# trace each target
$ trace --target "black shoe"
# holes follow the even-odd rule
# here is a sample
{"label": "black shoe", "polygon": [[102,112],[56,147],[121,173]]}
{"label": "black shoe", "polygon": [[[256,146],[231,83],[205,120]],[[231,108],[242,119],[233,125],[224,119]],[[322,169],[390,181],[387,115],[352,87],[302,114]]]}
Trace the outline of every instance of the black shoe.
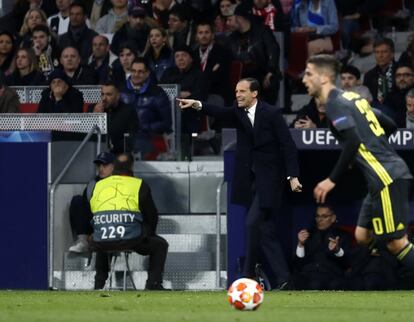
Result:
{"label": "black shoe", "polygon": [[148,290],[165,291],[171,291],[171,289],[165,288],[164,287],[162,284],[162,281],[161,283],[157,282],[153,283],[150,283],[152,284],[146,283],[145,289]]}

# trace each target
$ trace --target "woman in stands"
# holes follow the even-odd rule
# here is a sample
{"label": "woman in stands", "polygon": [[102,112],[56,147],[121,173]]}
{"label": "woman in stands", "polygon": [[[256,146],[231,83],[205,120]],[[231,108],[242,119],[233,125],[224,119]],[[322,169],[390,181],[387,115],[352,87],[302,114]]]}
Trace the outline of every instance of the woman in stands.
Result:
{"label": "woman in stands", "polygon": [[34,86],[45,85],[46,81],[42,73],[38,71],[36,58],[35,54],[32,49],[28,48],[21,48],[16,52],[15,65],[15,69],[13,73],[6,77],[6,84],[9,86]]}
{"label": "woman in stands", "polygon": [[35,26],[42,25],[47,25],[47,19],[46,15],[43,10],[34,8],[27,11],[27,12],[24,18],[23,24],[21,28],[19,33],[20,39],[20,47],[31,47],[32,30]]}
{"label": "woman in stands", "polygon": [[156,78],[157,82],[160,80],[163,74],[166,69],[175,65],[173,53],[167,38],[167,32],[164,28],[160,27],[151,28],[143,54],[144,58],[146,58],[149,66],[152,73]]}
{"label": "woman in stands", "polygon": [[12,34],[6,31],[2,31],[1,33],[0,31],[0,70],[6,76],[11,74],[13,70],[14,64],[13,66],[15,40]]}
{"label": "woman in stands", "polygon": [[309,37],[308,48],[308,55],[309,57],[313,55],[325,52],[332,52],[334,48],[331,37],[333,35],[338,31],[339,27],[336,5],[334,0],[303,0],[295,6],[292,16],[292,32],[298,32],[307,33]]}

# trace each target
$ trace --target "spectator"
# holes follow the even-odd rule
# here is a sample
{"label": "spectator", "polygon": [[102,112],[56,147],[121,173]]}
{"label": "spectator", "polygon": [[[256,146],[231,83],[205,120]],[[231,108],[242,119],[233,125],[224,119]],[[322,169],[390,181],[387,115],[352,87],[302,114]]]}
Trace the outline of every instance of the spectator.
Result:
{"label": "spectator", "polygon": [[405,127],[410,129],[414,129],[414,89],[411,89],[407,92],[406,97],[406,123]]}
{"label": "spectator", "polygon": [[20,39],[20,47],[31,47],[32,33],[33,28],[39,25],[47,25],[47,18],[45,13],[40,9],[30,9],[26,14],[24,18],[23,24],[21,28],[19,33]]}
{"label": "spectator", "polygon": [[241,4],[236,7],[235,12],[237,23],[237,30],[230,35],[228,42],[232,52],[233,59],[243,62],[243,73],[242,77],[250,77],[258,79],[263,89],[263,97],[265,101],[271,104],[275,103],[278,97],[279,83],[281,76],[279,68],[279,62],[280,48],[269,28],[257,23],[252,18],[252,13]]}
{"label": "spectator", "polygon": [[122,99],[125,103],[133,105],[138,116],[139,124],[139,133],[137,134],[135,150],[139,150],[146,160],[146,154],[153,155],[155,148],[152,143],[153,139],[171,132],[172,120],[172,116],[171,105],[167,95],[163,89],[153,83],[151,79],[148,64],[143,58],[138,58],[132,63],[131,75],[126,82],[126,86],[122,89]]}
{"label": "spectator", "polygon": [[46,82],[45,78],[42,73],[38,71],[36,57],[32,49],[30,48],[20,48],[17,52],[15,62],[16,68],[12,74],[6,77],[6,81],[7,85],[12,86],[35,86],[44,85]]}
{"label": "spectator", "polygon": [[48,27],[44,25],[39,25],[34,27],[32,33],[32,47],[36,56],[37,56],[38,68],[43,74],[47,80],[49,75],[59,64],[59,59],[56,41],[54,37],[52,36]]}
{"label": "spectator", "polygon": [[336,215],[331,206],[324,204],[317,206],[315,218],[317,224],[312,230],[303,229],[298,232],[298,242],[295,255],[295,268],[297,272],[294,276],[294,289],[329,290],[345,289],[344,274],[349,264],[349,254],[351,246],[350,237],[341,231],[336,226]]}
{"label": "spectator", "polygon": [[169,12],[168,25],[169,43],[174,50],[179,47],[185,45],[190,46],[193,44],[191,23],[190,18],[184,7],[180,6],[176,6]]}
{"label": "spectator", "polygon": [[56,5],[59,11],[58,13],[54,15],[49,17],[47,20],[49,26],[52,32],[58,35],[62,35],[68,31],[69,23],[70,18],[69,20],[70,5],[72,4],[73,0],[56,0]]}
{"label": "spectator", "polygon": [[68,77],[71,81],[71,85],[95,85],[97,81],[97,77],[94,70],[88,66],[81,66],[81,58],[78,51],[75,47],[67,47],[61,52],[60,63],[64,72]]}
{"label": "spectator", "polygon": [[414,34],[413,34],[409,37],[409,41],[407,47],[407,48],[401,55],[398,62],[399,62],[399,64],[409,65],[412,67],[414,67]]}
{"label": "spectator", "polygon": [[6,75],[6,76],[12,73],[13,69],[14,50],[14,46],[15,42],[13,35],[6,31],[1,32],[0,30],[0,71]]}
{"label": "spectator", "polygon": [[84,102],[82,93],[71,85],[71,79],[61,70],[56,68],[50,75],[49,79],[50,83],[49,88],[44,89],[41,94],[38,110],[39,113],[83,113],[83,106]]}
{"label": "spectator", "polygon": [[295,119],[290,126],[299,129],[325,128],[329,127],[328,121],[326,117],[326,105],[322,103],[317,99],[312,98],[310,102],[299,110]]}
{"label": "spectator", "polygon": [[152,5],[153,17],[164,29],[168,29],[169,25],[168,20],[169,22],[169,15],[172,9],[176,7],[178,3],[174,0],[155,0]]}
{"label": "spectator", "polygon": [[361,85],[360,78],[361,75],[359,70],[355,66],[349,65],[344,65],[340,72],[340,76],[341,88],[346,91],[350,91],[358,93],[361,97],[367,99],[368,102],[372,102],[372,96],[369,90],[366,86]]}
{"label": "spectator", "polygon": [[128,152],[132,151],[134,137],[138,130],[138,121],[137,114],[133,106],[128,104],[123,103],[120,99],[120,93],[118,88],[112,83],[108,82],[101,87],[101,100],[96,104],[89,105],[89,112],[107,113],[108,130],[109,140],[109,148],[113,153]]}
{"label": "spectator", "polygon": [[384,101],[384,105],[389,108],[392,114],[391,115],[397,126],[401,128],[406,126],[406,110],[405,106],[407,92],[414,87],[414,68],[409,65],[397,65],[395,72],[395,85],[393,89],[387,96]]}
{"label": "spectator", "polygon": [[[82,195],[75,195],[72,199],[70,205],[69,212],[71,228],[73,234],[75,238],[75,241],[73,245],[69,247],[69,252],[76,253],[84,253],[89,251],[88,235],[92,235],[93,229],[91,225],[92,215],[87,198],[87,191],[90,189],[100,180],[110,176],[113,172],[115,156],[111,153],[105,152],[101,152],[94,161],[97,169],[97,174],[95,178],[89,182]],[[97,257],[102,256],[101,252],[97,252]]]}
{"label": "spectator", "polygon": [[128,21],[115,33],[111,44],[111,48],[114,53],[118,55],[119,53],[119,47],[122,43],[129,42],[133,42],[138,49],[138,53],[142,53],[146,44],[150,28],[147,22],[146,17],[146,11],[142,7],[136,6],[131,8],[128,12]]}
{"label": "spectator", "polygon": [[22,26],[25,15],[30,8],[30,3],[26,0],[15,0],[11,12],[1,17],[0,18],[0,31],[7,32],[14,36],[17,35],[18,31]]}
{"label": "spectator", "polygon": [[[185,98],[192,97],[199,100],[204,100],[207,98],[208,92],[207,80],[205,76],[194,63],[193,53],[189,46],[177,47],[174,54],[176,67],[173,67],[166,70],[161,79],[161,83],[170,84],[179,84],[181,89],[179,95],[180,98]],[[202,128],[201,120],[202,120],[200,113],[192,109],[188,109],[182,112],[182,132],[188,134],[201,132]]]}
{"label": "spectator", "polygon": [[231,7],[235,7],[236,1],[234,0],[221,0],[217,2],[218,6],[218,14],[215,19],[214,22],[214,29],[217,34],[223,34],[227,35],[228,34],[232,31],[229,27],[226,22],[227,21],[227,17],[231,15],[231,13],[232,9],[234,13],[234,8]]}
{"label": "spectator", "polygon": [[127,20],[128,14],[127,3],[128,5],[128,0],[111,0],[112,5],[112,9],[109,10],[107,14],[102,17],[97,21],[95,29],[99,34],[112,34],[118,30]]}
{"label": "spectator", "polygon": [[19,113],[19,109],[20,103],[19,98],[15,91],[7,86],[4,77],[0,71],[0,114],[3,113]]}
{"label": "spectator", "polygon": [[82,4],[75,2],[71,4],[69,14],[69,19],[70,19],[68,31],[60,36],[58,42],[59,48],[62,50],[67,47],[75,47],[78,51],[80,55],[81,59],[81,64],[86,65],[90,55],[92,54],[92,40],[97,34],[96,32],[88,28],[86,24],[86,14],[85,9]]}
{"label": "spectator", "polygon": [[265,25],[273,32],[278,31],[289,31],[289,19],[284,15],[283,10],[281,4],[279,0],[252,0],[253,3],[252,10],[253,15],[258,16],[262,18]]}
{"label": "spectator", "polygon": [[209,82],[209,89],[208,93],[210,96],[209,101],[214,94],[215,104],[220,105],[226,105],[231,103],[232,95],[229,95],[232,91],[230,87],[230,71],[231,53],[224,47],[215,42],[214,33],[211,25],[207,23],[201,23],[197,25],[196,32],[196,41],[197,45],[196,50],[197,56],[201,71],[204,73]]}
{"label": "spectator", "polygon": [[92,2],[93,3],[88,6],[87,14],[90,18],[90,24],[92,29],[96,28],[97,21],[102,17],[107,14],[112,7],[112,5],[111,0],[103,0],[99,1],[91,0],[88,2]]}
{"label": "spectator", "polygon": [[392,40],[388,38],[383,38],[378,40],[374,44],[374,51],[376,63],[376,66],[365,74],[364,79],[364,85],[368,87],[373,97],[373,106],[383,103],[387,96],[394,88],[395,71],[394,48],[394,44]]}
{"label": "spectator", "polygon": [[148,62],[149,67],[152,73],[156,78],[158,83],[160,81],[165,70],[175,65],[174,60],[174,56],[171,48],[168,41],[167,36],[168,36],[166,30],[161,27],[154,27],[151,28],[143,54],[143,56]]}
{"label": "spectator", "polygon": [[308,33],[309,37],[308,48],[308,57],[323,52],[331,52],[334,50],[331,36],[337,32],[339,27],[337,12],[334,0],[302,0],[299,5],[296,6],[292,15],[292,32],[301,32]]}
{"label": "spectator", "polygon": [[125,86],[125,83],[131,74],[131,69],[133,61],[138,57],[138,50],[134,43],[128,42],[121,44],[119,52],[119,59],[113,63],[113,68],[112,79],[118,88]]}
{"label": "spectator", "polygon": [[[142,255],[149,255],[148,277],[145,288],[149,290],[165,290],[162,284],[162,276],[169,243],[163,238],[156,234],[158,219],[158,213],[152,197],[150,188],[143,179],[133,177],[133,168],[134,160],[132,154],[122,153],[116,157],[113,175],[101,180],[95,184],[88,196],[93,217],[92,224],[94,228],[93,239],[93,244],[97,250],[116,250],[131,249]],[[103,288],[109,272],[108,259],[96,263],[95,289]],[[115,198],[115,208],[100,198],[101,194],[114,189],[121,189],[125,194],[118,194]],[[121,227],[125,228],[125,234],[120,235],[117,233],[107,241],[107,237],[101,234],[111,228]],[[122,219],[114,226],[99,220],[100,216],[111,217],[114,213]],[[119,216],[120,213],[127,213],[133,217],[132,221],[127,221],[126,216]],[[127,205],[121,207],[118,205]]]}
{"label": "spectator", "polygon": [[110,79],[112,70],[113,63],[119,58],[110,51],[110,46],[108,38],[102,35],[98,35],[93,38],[92,45],[92,55],[89,57],[88,66],[95,71],[95,75],[97,78],[99,84],[104,84]]}

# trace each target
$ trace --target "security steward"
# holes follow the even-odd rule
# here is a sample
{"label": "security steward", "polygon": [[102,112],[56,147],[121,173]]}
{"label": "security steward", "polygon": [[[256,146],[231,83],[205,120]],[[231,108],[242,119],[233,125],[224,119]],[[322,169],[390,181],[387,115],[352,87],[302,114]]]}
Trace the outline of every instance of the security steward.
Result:
{"label": "security steward", "polygon": [[[141,179],[133,176],[133,155],[126,153],[121,153],[115,158],[113,175],[99,181],[95,185],[89,192],[88,198],[93,215],[92,224],[93,228],[92,247],[98,251],[133,250],[142,255],[149,255],[148,277],[145,289],[150,290],[165,290],[162,284],[162,277],[169,243],[161,237],[155,234],[158,218],[158,213],[152,198],[149,186]],[[109,266],[107,261],[101,261],[96,270],[102,278],[101,289],[103,287],[108,276]]]}

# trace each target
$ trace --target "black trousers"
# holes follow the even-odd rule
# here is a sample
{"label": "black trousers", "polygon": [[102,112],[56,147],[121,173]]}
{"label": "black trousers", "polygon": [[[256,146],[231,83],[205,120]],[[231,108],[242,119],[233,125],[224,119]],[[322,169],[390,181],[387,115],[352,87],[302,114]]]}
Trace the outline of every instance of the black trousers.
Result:
{"label": "black trousers", "polygon": [[289,280],[289,269],[287,264],[281,247],[276,234],[276,224],[273,217],[274,209],[266,209],[260,208],[259,201],[259,196],[255,193],[252,203],[248,211],[246,221],[246,254],[243,271],[243,275],[247,277],[255,277],[255,267],[259,260],[259,251],[263,254],[279,284]]}
{"label": "black trousers", "polygon": [[91,212],[87,202],[84,197],[80,195],[77,195],[72,198],[69,210],[70,222],[73,235],[78,235],[85,234],[90,235],[93,231],[91,224],[92,216],[93,216]]}
{"label": "black trousers", "polygon": [[[164,269],[168,248],[168,242],[160,236],[156,235],[152,235],[143,239],[142,241],[136,242],[131,242],[127,248],[124,242],[122,249],[129,249],[135,251],[139,254],[144,255],[149,255],[149,262],[147,286],[157,284],[162,282],[162,276]],[[110,258],[107,251],[97,251],[96,258],[96,263],[95,267],[96,271],[95,280],[95,288],[103,288],[106,280],[108,278]]]}

